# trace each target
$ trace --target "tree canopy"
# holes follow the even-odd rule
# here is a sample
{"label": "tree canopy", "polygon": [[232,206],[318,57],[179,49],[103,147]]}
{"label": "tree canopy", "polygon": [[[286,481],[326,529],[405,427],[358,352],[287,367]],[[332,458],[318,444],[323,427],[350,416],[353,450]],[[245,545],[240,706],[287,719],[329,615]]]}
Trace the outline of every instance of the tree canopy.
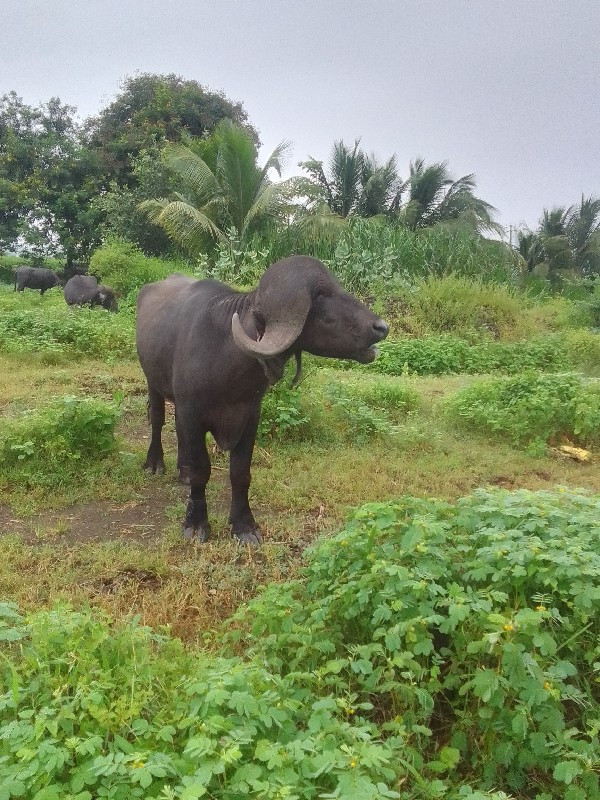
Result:
{"label": "tree canopy", "polygon": [[100,153],[105,173],[120,184],[128,184],[132,180],[131,159],[157,142],[178,142],[185,136],[200,137],[210,134],[221,120],[228,118],[245,129],[254,143],[259,144],[258,133],[250,123],[241,103],[230,101],[223,93],[208,90],[195,80],[186,80],[174,74],[162,75],[147,72],[125,78],[120,92],[112,103],[86,124],[91,146]]}

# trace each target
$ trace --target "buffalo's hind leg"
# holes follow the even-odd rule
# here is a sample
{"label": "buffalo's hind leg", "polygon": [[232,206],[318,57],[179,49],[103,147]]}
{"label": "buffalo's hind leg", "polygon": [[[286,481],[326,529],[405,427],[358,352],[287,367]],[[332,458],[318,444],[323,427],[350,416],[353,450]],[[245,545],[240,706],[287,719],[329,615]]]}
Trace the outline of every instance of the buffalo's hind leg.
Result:
{"label": "buffalo's hind leg", "polygon": [[231,449],[230,458],[231,505],[229,518],[232,536],[242,542],[253,544],[262,544],[262,536],[249,505],[248,495],[251,479],[251,463],[260,414],[260,406],[249,420],[240,441]]}
{"label": "buffalo's hind leg", "polygon": [[165,398],[155,390],[148,386],[148,414],[151,425],[151,440],[146,459],[143,469],[152,474],[163,474],[165,470],[164,461],[164,456],[161,437],[162,431],[165,421]]}

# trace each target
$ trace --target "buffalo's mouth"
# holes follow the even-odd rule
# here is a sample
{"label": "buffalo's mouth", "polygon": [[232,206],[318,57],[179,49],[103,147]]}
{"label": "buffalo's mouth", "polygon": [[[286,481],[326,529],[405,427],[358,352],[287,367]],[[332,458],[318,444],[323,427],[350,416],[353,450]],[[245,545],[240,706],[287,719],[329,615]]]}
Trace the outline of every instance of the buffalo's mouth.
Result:
{"label": "buffalo's mouth", "polygon": [[355,356],[356,361],[366,364],[374,361],[379,353],[379,349],[375,345],[371,345],[371,346],[361,352]]}

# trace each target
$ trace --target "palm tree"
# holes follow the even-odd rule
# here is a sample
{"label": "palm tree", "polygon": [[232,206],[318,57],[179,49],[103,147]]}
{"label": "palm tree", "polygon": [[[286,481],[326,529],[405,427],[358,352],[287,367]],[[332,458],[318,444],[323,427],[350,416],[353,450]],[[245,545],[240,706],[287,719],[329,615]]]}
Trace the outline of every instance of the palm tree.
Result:
{"label": "palm tree", "polygon": [[271,154],[262,168],[257,166],[257,151],[253,140],[247,131],[227,120],[223,120],[208,140],[187,140],[187,144],[166,144],[163,153],[165,162],[181,180],[183,192],[176,193],[173,197],[145,201],[140,207],[152,221],[162,226],[173,239],[193,253],[206,247],[207,237],[226,239],[232,233],[242,245],[258,229],[269,220],[285,218],[290,210],[290,199],[294,192],[294,180],[272,183],[268,175],[272,168],[281,176],[282,160],[290,148],[289,142],[282,142]]}
{"label": "palm tree", "polygon": [[[388,213],[397,201],[397,192],[399,185],[396,167],[396,160],[393,155],[385,164],[379,164],[374,155],[368,156],[359,148],[360,139],[356,139],[352,148],[344,144],[343,140],[335,141],[331,153],[327,175],[322,161],[312,158],[298,164],[309,173],[310,178],[300,186],[312,205],[312,210],[320,214],[334,214],[344,219],[353,214],[370,217]],[[327,212],[322,206],[326,204]]]}
{"label": "palm tree", "polygon": [[580,207],[573,207],[567,226],[567,233],[576,266],[579,272],[584,275],[600,272],[600,198],[595,198],[591,196],[586,199],[582,193]]}
{"label": "palm tree", "polygon": [[537,265],[544,262],[545,256],[542,240],[538,234],[529,230],[519,230],[517,233],[518,244],[517,249],[523,260],[527,272],[532,272]]}
{"label": "palm tree", "polygon": [[498,230],[498,226],[493,220],[495,208],[473,194],[476,186],[474,173],[455,180],[449,172],[447,162],[435,162],[427,166],[421,157],[410,163],[410,174],[408,180],[402,185],[401,194],[408,189],[408,198],[400,210],[400,217],[408,227],[414,230],[453,220],[459,220],[465,222],[479,232],[486,230]]}
{"label": "palm tree", "polygon": [[559,270],[574,270],[581,275],[588,275],[596,273],[600,270],[600,198],[582,196],[579,206],[556,206],[550,210],[544,209],[537,234],[544,252],[544,259],[550,273],[555,273]]}

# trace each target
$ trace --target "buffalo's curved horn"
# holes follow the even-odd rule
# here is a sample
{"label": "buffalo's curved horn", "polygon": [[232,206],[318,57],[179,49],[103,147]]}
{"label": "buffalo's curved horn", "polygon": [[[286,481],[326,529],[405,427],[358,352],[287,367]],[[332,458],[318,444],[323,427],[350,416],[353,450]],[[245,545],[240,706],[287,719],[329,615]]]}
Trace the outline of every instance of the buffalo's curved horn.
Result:
{"label": "buffalo's curved horn", "polygon": [[273,322],[267,325],[264,335],[258,342],[247,335],[236,311],[232,318],[232,332],[235,343],[245,354],[255,358],[269,359],[278,355],[291,347],[301,333],[307,314]]}

